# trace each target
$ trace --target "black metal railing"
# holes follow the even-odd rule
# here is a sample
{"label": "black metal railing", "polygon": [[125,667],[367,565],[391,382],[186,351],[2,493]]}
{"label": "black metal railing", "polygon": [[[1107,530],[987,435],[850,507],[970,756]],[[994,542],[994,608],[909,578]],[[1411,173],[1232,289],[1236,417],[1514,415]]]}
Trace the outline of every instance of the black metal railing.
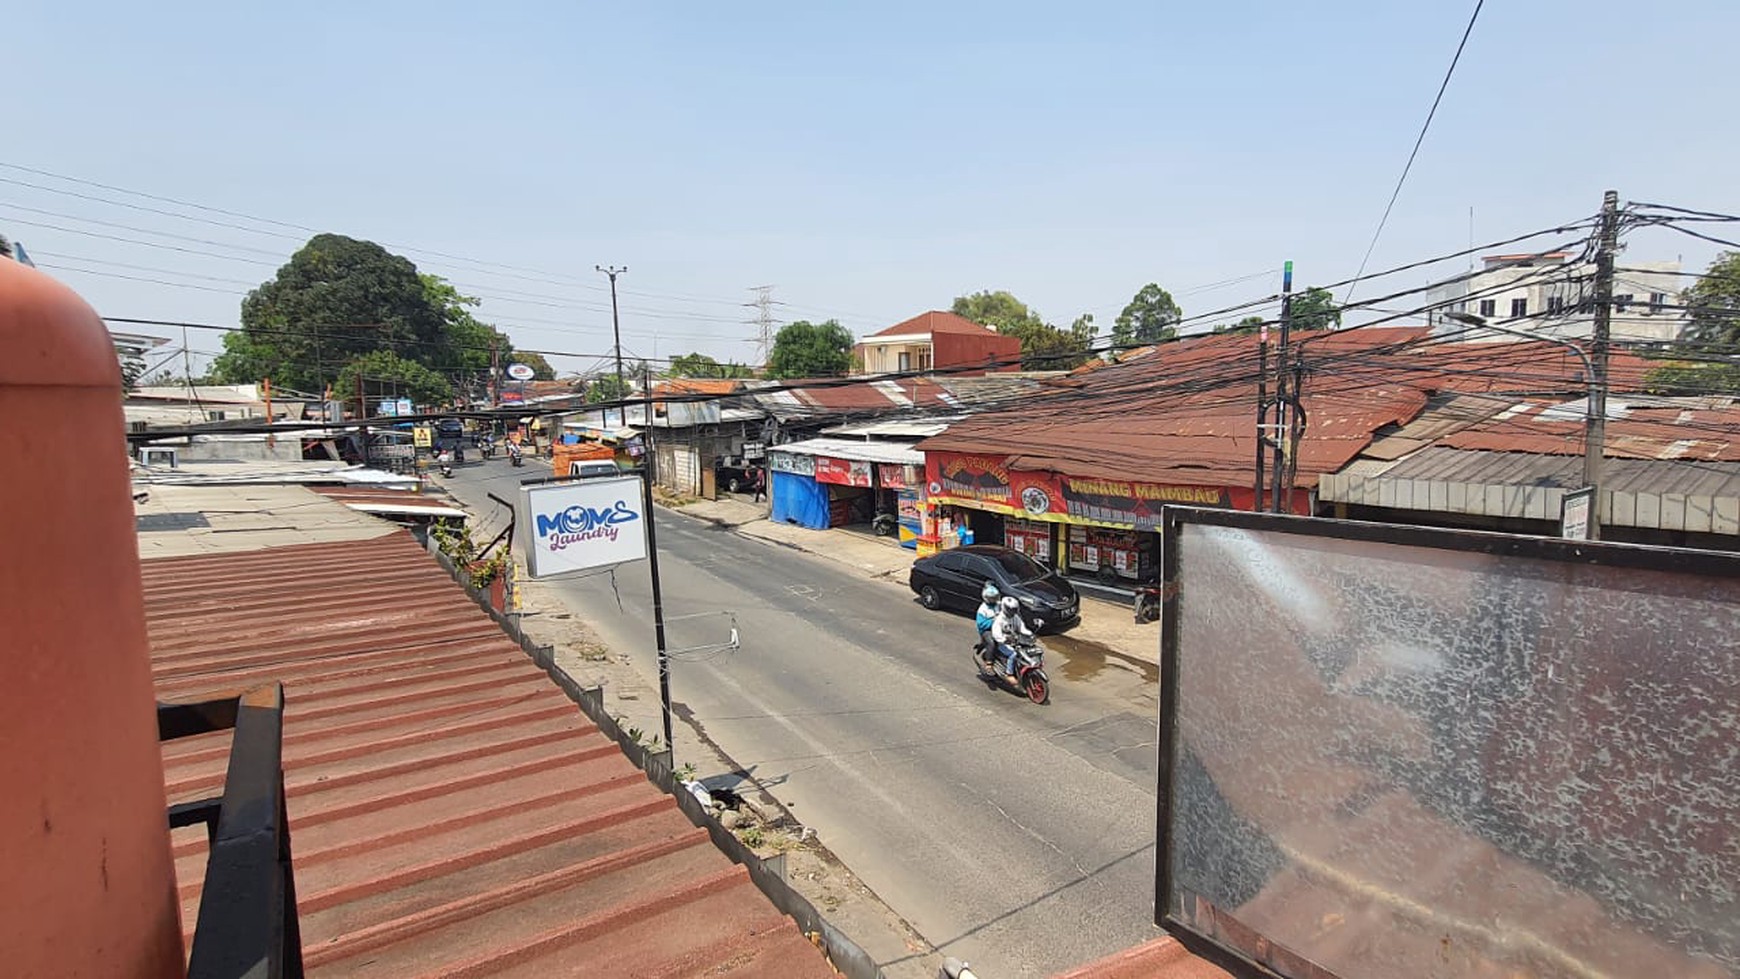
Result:
{"label": "black metal railing", "polygon": [[158,705],[159,736],[165,741],[234,728],[233,738],[222,796],[172,805],[167,812],[170,829],[205,824],[210,851],[188,968],[189,979],[215,979],[245,976],[266,979],[302,979],[303,968],[282,767],[283,694],[281,684],[273,683],[221,698],[195,703]]}

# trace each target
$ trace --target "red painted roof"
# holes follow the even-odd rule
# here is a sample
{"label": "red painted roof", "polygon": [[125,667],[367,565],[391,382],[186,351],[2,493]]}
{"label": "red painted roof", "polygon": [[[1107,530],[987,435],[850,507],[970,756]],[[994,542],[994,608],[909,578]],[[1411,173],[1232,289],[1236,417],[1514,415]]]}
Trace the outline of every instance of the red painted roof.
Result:
{"label": "red painted roof", "polygon": [[[396,534],[370,540],[141,562],[157,699],[189,702],[273,679],[285,685],[284,766],[304,953],[309,976],[525,975],[832,976],[822,956],[732,864],[496,626],[408,535]],[[224,780],[229,734],[224,732],[164,744],[165,787],[171,804],[216,794]],[[203,827],[173,832],[184,931],[190,934],[201,896],[206,846]]]}
{"label": "red painted roof", "polygon": [[977,335],[996,334],[996,331],[953,313],[945,311],[929,311],[870,335],[874,337],[915,334],[926,335],[937,333],[951,333]]}
{"label": "red painted roof", "polygon": [[928,378],[910,377],[880,381],[853,379],[847,383],[828,386],[794,388],[794,393],[802,400],[819,410],[840,412],[888,412],[913,406],[931,408],[952,404],[949,393],[938,383]]}

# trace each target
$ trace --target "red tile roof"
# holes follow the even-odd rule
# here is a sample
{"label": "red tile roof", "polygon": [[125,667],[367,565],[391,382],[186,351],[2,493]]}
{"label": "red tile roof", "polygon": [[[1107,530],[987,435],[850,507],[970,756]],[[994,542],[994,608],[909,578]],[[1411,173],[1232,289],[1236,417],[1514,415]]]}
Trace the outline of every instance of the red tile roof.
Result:
{"label": "red tile roof", "polygon": [[[396,534],[367,541],[294,546],[224,555],[148,560],[141,563],[158,700],[189,701],[275,679],[286,686],[284,765],[304,952],[310,976],[656,975],[831,976],[823,957],[756,889],[742,867],[732,864],[500,630],[408,535]],[[165,783],[171,804],[216,794],[224,780],[229,733],[224,732],[164,744]],[[206,843],[203,827],[173,833],[184,928],[190,934],[202,891]]]}
{"label": "red tile roof", "polygon": [[874,337],[904,335],[930,335],[936,333],[951,333],[977,335],[995,334],[996,331],[953,313],[945,311],[929,311],[870,335]]}

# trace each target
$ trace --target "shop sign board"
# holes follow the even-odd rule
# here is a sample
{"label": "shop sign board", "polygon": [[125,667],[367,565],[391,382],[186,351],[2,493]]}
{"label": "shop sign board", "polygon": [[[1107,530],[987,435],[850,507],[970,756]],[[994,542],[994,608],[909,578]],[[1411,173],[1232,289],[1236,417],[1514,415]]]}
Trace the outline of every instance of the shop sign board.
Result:
{"label": "shop sign board", "polygon": [[812,456],[775,450],[768,455],[769,467],[772,471],[812,477],[816,474],[816,458]]}
{"label": "shop sign board", "polygon": [[900,490],[909,488],[915,480],[909,477],[909,470],[913,468],[902,464],[894,463],[878,463],[877,468],[877,476],[880,486],[884,489]]}
{"label": "shop sign board", "polygon": [[745,460],[758,460],[764,458],[766,452],[764,443],[759,441],[747,441],[743,443],[742,454]]}
{"label": "shop sign board", "polygon": [[638,476],[531,485],[522,487],[516,515],[517,531],[531,578],[537,578],[644,559],[647,555],[641,480]]}
{"label": "shop sign board", "polygon": [[869,488],[872,484],[871,475],[871,463],[863,461],[838,459],[833,457],[817,456],[814,462],[814,475],[817,482],[829,484]]}
{"label": "shop sign board", "polygon": [[420,448],[431,448],[433,444],[433,434],[432,429],[428,426],[416,426],[413,430],[413,434],[414,446]]}
{"label": "shop sign board", "polygon": [[1594,489],[1586,487],[1578,490],[1566,492],[1562,497],[1561,512],[1561,538],[1574,540],[1589,540],[1592,520]]}
{"label": "shop sign board", "polygon": [[1234,504],[1226,488],[1084,478],[1008,468],[1005,457],[942,452],[926,453],[927,488],[933,502],[974,507],[1035,520],[1092,525],[1125,525],[1148,531],[1160,528],[1161,510],[1167,503],[1226,508]]}

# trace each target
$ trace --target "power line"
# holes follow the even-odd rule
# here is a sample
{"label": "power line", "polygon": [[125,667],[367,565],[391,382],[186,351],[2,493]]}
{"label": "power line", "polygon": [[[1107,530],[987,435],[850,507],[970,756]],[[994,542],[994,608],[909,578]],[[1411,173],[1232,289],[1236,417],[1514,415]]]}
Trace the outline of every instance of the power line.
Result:
{"label": "power line", "polygon": [[[1482,8],[1485,0],[1477,0],[1475,7],[1407,160],[1383,212],[1376,230],[1354,278],[1356,282],[1368,263],[1420,149]],[[1354,286],[1350,284],[1343,298],[1344,303],[1350,300]]]}

